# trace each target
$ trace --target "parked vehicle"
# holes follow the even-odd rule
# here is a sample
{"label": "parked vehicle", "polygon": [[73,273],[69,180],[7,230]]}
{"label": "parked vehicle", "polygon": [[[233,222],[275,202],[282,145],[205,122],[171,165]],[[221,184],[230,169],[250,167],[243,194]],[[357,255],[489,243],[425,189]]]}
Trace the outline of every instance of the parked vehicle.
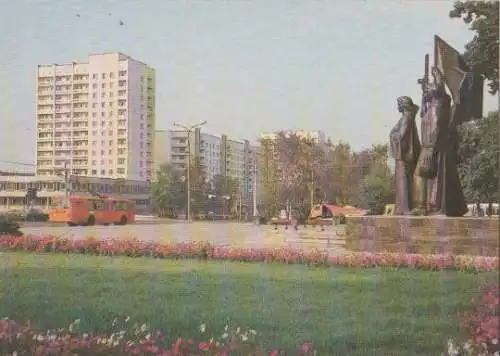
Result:
{"label": "parked vehicle", "polygon": [[37,222],[45,222],[49,220],[49,214],[46,213],[41,210],[37,209],[31,209],[26,213],[24,221]]}
{"label": "parked vehicle", "polygon": [[321,204],[313,206],[309,215],[308,224],[312,225],[321,226],[333,225],[335,223],[333,222],[342,224],[345,223],[347,217],[352,216],[358,216],[365,215],[365,210],[346,205],[342,207],[343,206],[325,204]]}

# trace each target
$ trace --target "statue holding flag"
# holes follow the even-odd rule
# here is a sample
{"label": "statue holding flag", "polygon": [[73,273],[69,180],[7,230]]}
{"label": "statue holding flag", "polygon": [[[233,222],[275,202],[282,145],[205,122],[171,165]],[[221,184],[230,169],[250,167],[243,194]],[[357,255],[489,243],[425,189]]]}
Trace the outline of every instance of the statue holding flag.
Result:
{"label": "statue holding flag", "polygon": [[[462,216],[467,212],[467,208],[458,173],[457,164],[457,157],[459,138],[457,131],[457,125],[469,120],[482,117],[482,94],[483,90],[482,77],[474,75],[459,53],[440,38],[435,35],[434,59],[435,63],[432,69],[433,83],[429,82],[427,78],[428,71],[426,62],[426,74],[420,82],[422,86],[421,139],[422,148],[416,168],[416,175],[421,177],[420,200],[420,206],[414,213],[422,212],[428,215]],[[450,90],[451,96],[446,92],[446,87]]]}

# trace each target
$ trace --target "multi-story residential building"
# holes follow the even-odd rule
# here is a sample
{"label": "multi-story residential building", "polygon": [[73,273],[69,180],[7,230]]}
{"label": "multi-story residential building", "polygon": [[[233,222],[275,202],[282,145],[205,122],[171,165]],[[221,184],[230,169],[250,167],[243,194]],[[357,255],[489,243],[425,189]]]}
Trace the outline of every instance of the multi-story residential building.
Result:
{"label": "multi-story residential building", "polygon": [[67,64],[38,65],[37,78],[36,119],[37,123],[36,174],[40,176],[48,176],[59,175],[67,172],[71,175],[110,178],[117,178],[144,181],[151,175],[154,146],[155,106],[155,71],[147,65],[121,53],[90,54],[87,62],[75,62]]}
{"label": "multi-story residential building", "polygon": [[[255,184],[255,178],[259,151],[258,146],[251,145],[248,140],[234,140],[225,135],[215,135],[201,132],[199,128],[190,135],[191,159],[199,156],[201,164],[205,167],[207,178],[211,179],[218,175],[230,178],[239,182],[239,197],[242,201],[242,206],[246,207],[250,215],[253,204]],[[183,169],[187,168],[188,148],[187,132],[176,130],[157,130],[155,139],[156,145],[154,161],[154,165],[156,172],[162,163],[171,163],[175,168]]]}
{"label": "multi-story residential building", "polygon": [[204,133],[198,128],[193,131],[188,139],[188,133],[184,130],[157,130],[155,134],[156,136],[155,141],[157,144],[154,157],[154,165],[156,172],[162,163],[169,163],[179,169],[183,169],[187,168],[188,158],[188,141],[190,142],[191,156],[192,161],[198,156],[201,164],[205,167],[207,177],[210,179],[221,173],[221,136]]}

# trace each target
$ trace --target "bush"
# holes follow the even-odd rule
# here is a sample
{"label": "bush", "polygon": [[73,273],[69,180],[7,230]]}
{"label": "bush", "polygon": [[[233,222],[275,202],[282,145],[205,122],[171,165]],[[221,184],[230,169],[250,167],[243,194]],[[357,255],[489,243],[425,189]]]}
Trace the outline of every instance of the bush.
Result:
{"label": "bush", "polygon": [[148,257],[166,259],[187,258],[220,261],[256,262],[273,263],[302,264],[313,266],[363,268],[409,268],[431,270],[458,270],[471,272],[486,271],[496,271],[498,267],[498,257],[468,256],[399,254],[393,253],[349,253],[342,255],[329,255],[327,251],[315,250],[301,250],[284,247],[279,249],[255,248],[235,248],[219,246],[204,242],[161,243],[136,240],[113,239],[97,240],[92,238],[80,239],[67,239],[55,237],[13,236],[4,235],[0,240],[0,251],[56,252],[108,256]]}
{"label": "bush", "polygon": [[20,225],[14,220],[13,220],[7,216],[1,214],[0,219],[0,235],[22,236],[24,234],[18,229],[20,229]]}

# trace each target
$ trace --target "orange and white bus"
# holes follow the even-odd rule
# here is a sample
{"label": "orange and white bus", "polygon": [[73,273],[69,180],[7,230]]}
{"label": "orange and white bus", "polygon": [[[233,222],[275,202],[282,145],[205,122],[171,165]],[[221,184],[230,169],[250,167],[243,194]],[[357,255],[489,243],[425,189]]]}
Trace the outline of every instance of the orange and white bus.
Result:
{"label": "orange and white bus", "polygon": [[97,225],[107,225],[111,224],[122,225],[135,222],[135,206],[132,200],[118,198],[106,197],[78,196],[71,196],[69,200],[69,206],[55,209],[49,213],[49,221],[55,222],[66,223],[70,226],[83,225],[88,226]]}

